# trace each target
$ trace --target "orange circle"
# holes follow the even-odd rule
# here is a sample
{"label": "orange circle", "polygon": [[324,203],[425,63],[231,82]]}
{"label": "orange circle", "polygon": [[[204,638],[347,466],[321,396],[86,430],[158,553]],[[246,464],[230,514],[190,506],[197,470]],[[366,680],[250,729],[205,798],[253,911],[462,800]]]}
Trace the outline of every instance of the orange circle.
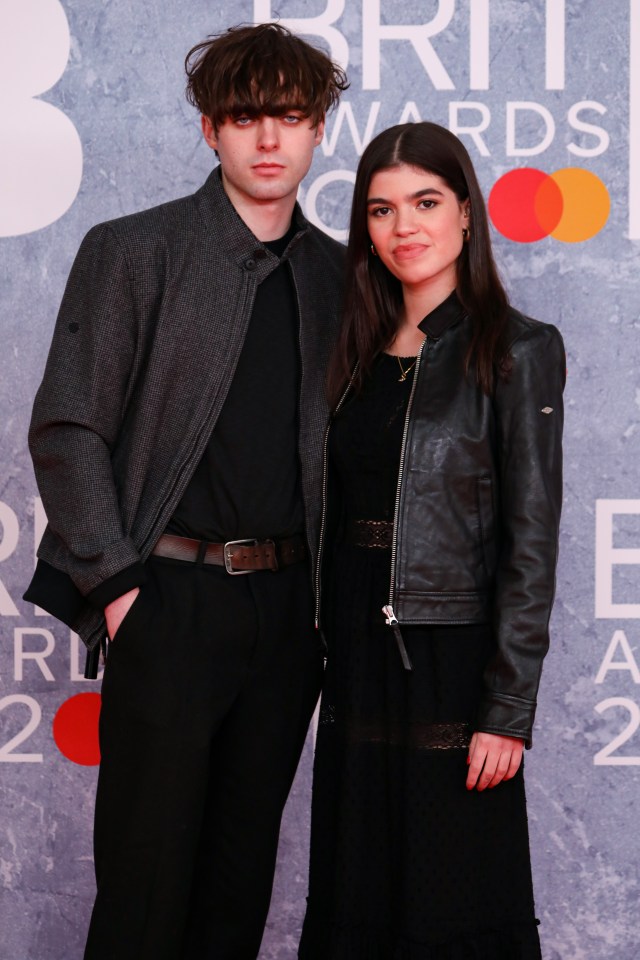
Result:
{"label": "orange circle", "polygon": [[79,765],[92,766],[99,764],[100,756],[98,737],[98,724],[101,702],[101,696],[97,693],[82,693],[71,697],[61,704],[53,720],[53,737],[60,752],[69,760]]}
{"label": "orange circle", "polygon": [[610,197],[607,189],[602,180],[590,171],[582,168],[569,167],[557,171],[549,176],[560,189],[564,202],[562,215],[557,225],[551,232],[551,236],[560,241],[570,243],[581,242],[589,239],[598,233],[606,224],[610,211]]}

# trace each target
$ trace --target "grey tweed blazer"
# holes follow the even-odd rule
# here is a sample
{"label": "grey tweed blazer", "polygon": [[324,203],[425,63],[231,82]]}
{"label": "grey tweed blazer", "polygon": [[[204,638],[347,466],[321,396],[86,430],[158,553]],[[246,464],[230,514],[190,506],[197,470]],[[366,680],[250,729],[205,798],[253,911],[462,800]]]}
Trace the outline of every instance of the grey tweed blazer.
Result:
{"label": "grey tweed blazer", "polygon": [[[103,612],[82,599],[124,569],[144,561],[169,520],[204,451],[225,400],[242,346],[258,285],[280,261],[257,240],[228,201],[217,169],[194,195],[94,227],[84,239],[73,266],[63,298],[42,383],[35,400],[28,440],[48,522],[37,556],[57,574],[69,578],[80,600],[72,625],[91,649],[105,636]],[[293,216],[299,229],[284,255],[290,263],[298,302],[302,369],[299,426],[299,448],[308,542],[315,553],[320,507],[323,433],[328,414],[324,391],[325,367],[335,338],[341,294],[344,248],[306,221],[297,205]],[[27,598],[39,602],[33,580]],[[250,426],[243,442],[251,443]]]}

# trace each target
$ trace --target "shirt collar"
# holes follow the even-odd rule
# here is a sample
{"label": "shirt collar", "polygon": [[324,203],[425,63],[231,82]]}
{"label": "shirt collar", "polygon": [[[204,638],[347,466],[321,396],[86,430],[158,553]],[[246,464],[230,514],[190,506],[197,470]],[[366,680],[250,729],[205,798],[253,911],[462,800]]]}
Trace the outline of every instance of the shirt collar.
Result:
{"label": "shirt collar", "polygon": [[[258,259],[271,258],[277,260],[255,236],[236,211],[228,197],[222,184],[221,169],[219,165],[211,173],[203,185],[195,194],[196,204],[202,218],[207,225],[215,225],[215,232],[218,241],[227,252],[231,258],[241,263],[252,257],[259,250]],[[292,216],[292,223],[298,230],[288,245],[284,255],[289,253],[309,229],[309,224],[304,216],[297,201]]]}

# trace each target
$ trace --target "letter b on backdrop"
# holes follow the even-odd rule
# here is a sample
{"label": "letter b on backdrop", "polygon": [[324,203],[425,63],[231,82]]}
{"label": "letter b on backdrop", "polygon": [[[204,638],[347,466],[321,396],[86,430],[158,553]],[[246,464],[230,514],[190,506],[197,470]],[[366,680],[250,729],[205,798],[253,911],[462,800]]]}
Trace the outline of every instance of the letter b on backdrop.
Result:
{"label": "letter b on backdrop", "polygon": [[0,236],[8,237],[34,232],[56,221],[68,210],[78,193],[82,172],[82,145],[72,121],[56,107],[36,98],[52,88],[64,73],[70,53],[70,33],[65,13],[58,0],[3,0],[0,4]]}

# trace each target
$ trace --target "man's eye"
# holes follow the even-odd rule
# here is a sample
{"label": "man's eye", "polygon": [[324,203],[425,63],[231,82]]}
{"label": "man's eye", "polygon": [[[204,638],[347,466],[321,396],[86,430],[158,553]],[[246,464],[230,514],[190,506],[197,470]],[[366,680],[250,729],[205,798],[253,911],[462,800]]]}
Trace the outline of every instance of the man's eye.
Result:
{"label": "man's eye", "polygon": [[244,116],[240,117],[237,117],[235,121],[237,125],[247,125],[251,122],[251,118]]}
{"label": "man's eye", "polygon": [[293,125],[300,122],[301,118],[299,116],[291,115],[287,115],[283,118],[287,124]]}

